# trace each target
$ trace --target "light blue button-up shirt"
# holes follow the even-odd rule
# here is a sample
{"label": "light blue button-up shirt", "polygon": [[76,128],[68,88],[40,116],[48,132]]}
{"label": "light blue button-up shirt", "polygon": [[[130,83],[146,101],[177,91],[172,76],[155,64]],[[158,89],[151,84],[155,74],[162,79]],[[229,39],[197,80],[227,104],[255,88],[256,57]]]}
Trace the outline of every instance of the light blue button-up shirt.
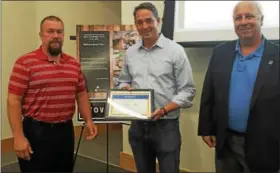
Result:
{"label": "light blue button-up shirt", "polygon": [[[154,89],[154,109],[162,107],[171,102],[178,104],[182,108],[188,108],[192,106],[192,101],[195,95],[195,90],[191,66],[183,47],[175,42],[164,37],[162,33],[155,45],[150,49],[144,48],[141,40],[127,49],[123,67],[119,77],[119,81],[120,83],[119,88],[121,88],[129,83],[133,89]],[[171,112],[164,118],[178,118],[180,114],[180,109]]]}

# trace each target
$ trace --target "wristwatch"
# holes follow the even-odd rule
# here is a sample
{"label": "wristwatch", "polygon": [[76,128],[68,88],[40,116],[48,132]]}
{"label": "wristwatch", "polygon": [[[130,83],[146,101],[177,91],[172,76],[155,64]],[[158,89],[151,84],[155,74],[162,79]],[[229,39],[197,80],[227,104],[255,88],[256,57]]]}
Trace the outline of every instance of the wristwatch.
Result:
{"label": "wristwatch", "polygon": [[163,109],[164,115],[167,115],[167,112],[165,108],[163,107],[160,108],[162,111]]}

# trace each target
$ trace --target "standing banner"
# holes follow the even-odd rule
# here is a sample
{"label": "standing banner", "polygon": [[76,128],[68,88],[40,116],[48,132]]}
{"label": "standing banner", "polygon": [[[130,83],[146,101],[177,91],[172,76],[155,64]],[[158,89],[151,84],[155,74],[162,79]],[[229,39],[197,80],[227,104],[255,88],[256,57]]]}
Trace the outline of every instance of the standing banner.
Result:
{"label": "standing banner", "polygon": [[[77,25],[76,41],[77,43],[77,57],[81,65],[81,68],[86,80],[86,84],[90,102],[92,107],[93,120],[96,121],[96,120],[105,121],[105,109],[107,97],[107,90],[115,88],[119,85],[118,79],[122,66],[124,59],[126,49],[136,43],[140,38],[136,29],[134,25]],[[78,114],[78,121],[84,121],[80,114]]]}

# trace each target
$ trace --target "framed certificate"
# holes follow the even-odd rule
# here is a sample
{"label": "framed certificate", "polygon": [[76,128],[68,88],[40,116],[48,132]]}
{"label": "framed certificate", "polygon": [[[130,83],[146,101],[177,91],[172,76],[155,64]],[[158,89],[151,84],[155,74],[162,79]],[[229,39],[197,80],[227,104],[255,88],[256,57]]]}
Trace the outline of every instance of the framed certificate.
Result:
{"label": "framed certificate", "polygon": [[112,89],[108,91],[108,95],[106,109],[106,119],[132,120],[141,119],[146,120],[144,119],[149,120],[152,113],[154,109],[153,104],[153,99],[154,99],[153,95],[154,93],[152,89],[135,89],[128,91],[129,90]]}

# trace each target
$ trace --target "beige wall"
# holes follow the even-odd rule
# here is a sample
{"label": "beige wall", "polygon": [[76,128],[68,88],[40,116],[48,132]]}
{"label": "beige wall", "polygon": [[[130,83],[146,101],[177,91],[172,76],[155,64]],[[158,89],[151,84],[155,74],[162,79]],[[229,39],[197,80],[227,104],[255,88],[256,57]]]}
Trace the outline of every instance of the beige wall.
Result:
{"label": "beige wall", "polygon": [[[213,162],[214,155],[213,150],[209,149],[202,141],[200,137],[197,136],[198,114],[199,103],[200,99],[200,93],[205,72],[208,62],[206,61],[200,62],[199,63],[194,59],[190,59],[191,65],[195,70],[193,71],[194,79],[196,83],[196,87],[198,91],[197,95],[194,101],[194,106],[189,109],[185,109],[181,111],[180,120],[180,128],[182,137],[182,141],[180,163],[180,167],[186,171],[195,172],[214,172],[214,160]],[[145,1],[122,1],[122,24],[134,24],[133,13],[134,7]],[[132,154],[131,148],[128,142],[128,125],[124,125],[123,130],[123,152],[127,153]],[[163,1],[151,1],[157,8],[160,16],[162,17],[164,8],[164,4]],[[205,66],[200,66],[202,62]]]}
{"label": "beige wall", "polygon": [[[12,69],[14,63],[17,57],[37,47],[36,28],[35,29],[36,14],[36,2],[10,2],[6,1],[2,3],[2,58],[2,65],[1,70],[2,78],[2,92],[2,108],[1,139],[11,137],[12,133],[11,133],[9,124],[7,118],[6,100],[7,96],[7,84],[9,79],[9,75]],[[21,20],[18,19],[21,18]]]}
{"label": "beige wall", "polygon": [[[2,87],[1,85],[2,93],[2,106],[1,139],[12,137],[12,135],[7,118],[7,114],[6,103],[8,79],[15,61],[19,56],[36,48],[40,45],[40,40],[38,35],[40,22],[42,18],[48,15],[57,15],[64,21],[65,27],[65,34],[64,51],[75,57],[76,55],[76,42],[68,39],[70,35],[76,35],[76,24],[120,24],[121,22],[120,18],[121,12],[121,3],[117,1],[108,2],[94,1],[32,1],[18,1],[14,2],[10,1],[3,1],[2,4],[2,68]],[[76,121],[76,114],[74,118]]]}

